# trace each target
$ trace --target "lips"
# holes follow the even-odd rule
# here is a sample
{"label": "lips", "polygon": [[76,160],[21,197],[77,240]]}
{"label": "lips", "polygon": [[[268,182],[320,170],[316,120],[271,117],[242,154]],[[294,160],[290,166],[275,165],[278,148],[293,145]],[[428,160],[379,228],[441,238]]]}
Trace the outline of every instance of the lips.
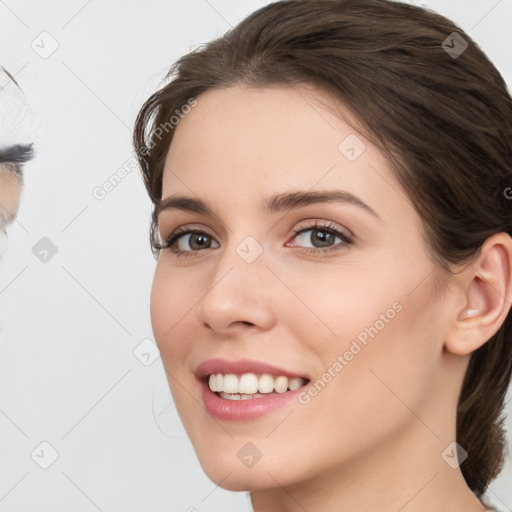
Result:
{"label": "lips", "polygon": [[[199,382],[200,392],[205,408],[210,415],[221,420],[241,421],[255,419],[266,415],[278,408],[282,407],[291,401],[296,394],[300,392],[304,385],[310,381],[309,377],[302,374],[263,362],[245,359],[233,361],[217,358],[205,361],[196,368],[195,374]],[[300,387],[292,386],[287,391],[271,392],[267,394],[254,393],[252,396],[238,393],[219,393],[212,390],[210,384],[217,379],[214,378],[219,375],[232,377],[237,380],[235,376],[260,375],[276,377],[276,382],[280,379],[290,382],[300,382]]]}

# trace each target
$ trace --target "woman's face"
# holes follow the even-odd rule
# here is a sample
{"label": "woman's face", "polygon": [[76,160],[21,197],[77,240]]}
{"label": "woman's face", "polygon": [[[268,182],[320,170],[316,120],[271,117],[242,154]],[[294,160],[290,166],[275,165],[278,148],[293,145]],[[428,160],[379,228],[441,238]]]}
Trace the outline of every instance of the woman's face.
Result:
{"label": "woman's face", "polygon": [[[165,241],[179,228],[179,238],[160,254],[153,283],[151,309],[153,328],[176,406],[206,475],[226,489],[243,490],[294,484],[322,474],[363,463],[398,446],[406,431],[422,444],[440,443],[436,458],[449,441],[436,439],[418,418],[433,418],[437,413],[440,375],[439,368],[447,320],[442,313],[447,294],[438,293],[433,264],[427,253],[420,220],[381,152],[340,118],[324,109],[317,99],[332,105],[332,99],[320,90],[277,86],[254,90],[235,87],[205,92],[181,119],[168,154],[163,179],[164,208],[159,214],[159,235]],[[212,385],[228,394],[240,391],[247,396],[213,393],[206,382],[210,373],[250,377],[213,379]],[[171,202],[164,201],[179,196],[191,199]]]}

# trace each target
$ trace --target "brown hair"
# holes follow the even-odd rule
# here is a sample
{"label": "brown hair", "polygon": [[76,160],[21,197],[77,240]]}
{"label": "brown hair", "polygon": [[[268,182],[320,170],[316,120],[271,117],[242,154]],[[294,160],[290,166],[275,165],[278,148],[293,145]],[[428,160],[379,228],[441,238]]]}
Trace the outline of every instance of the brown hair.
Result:
{"label": "brown hair", "polygon": [[[434,261],[445,271],[450,271],[452,264],[469,261],[491,234],[502,232],[512,234],[511,206],[504,192],[512,182],[512,101],[503,78],[474,41],[450,20],[425,9],[388,0],[287,0],[273,3],[256,11],[223,36],[182,57],[171,68],[168,75],[172,80],[145,102],[135,122],[134,145],[148,193],[155,207],[161,199],[164,163],[174,131],[169,128],[169,118],[192,98],[209,89],[241,84],[257,87],[274,84],[311,84],[333,93],[356,117],[370,139],[388,156],[397,178],[413,202],[421,218]],[[479,498],[502,469],[506,439],[501,414],[512,371],[512,317],[511,312],[495,336],[472,354],[459,397],[456,425],[456,440],[470,455],[459,467],[469,487]],[[156,218],[153,214],[152,243],[155,249]]]}

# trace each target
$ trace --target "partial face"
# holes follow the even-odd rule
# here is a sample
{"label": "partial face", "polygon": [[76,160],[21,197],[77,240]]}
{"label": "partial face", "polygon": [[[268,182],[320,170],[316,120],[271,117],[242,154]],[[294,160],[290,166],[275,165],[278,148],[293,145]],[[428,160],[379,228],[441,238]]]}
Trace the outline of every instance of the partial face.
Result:
{"label": "partial face", "polygon": [[[171,204],[158,215],[161,240],[173,239],[159,257],[152,290],[151,311],[154,332],[179,414],[207,475],[227,489],[245,490],[297,483],[331,470],[340,470],[417,424],[404,402],[420,416],[435,381],[443,339],[442,299],[437,292],[419,218],[378,150],[341,119],[324,109],[316,99],[333,105],[333,100],[320,91],[278,86],[255,90],[236,88],[209,91],[197,98],[197,106],[178,124],[166,161],[162,199],[185,196],[192,200]],[[400,390],[401,403],[389,389]]]}
{"label": "partial face", "polygon": [[32,124],[28,108],[20,88],[12,76],[0,65],[0,230],[4,229],[14,218],[18,209],[22,186],[22,176],[23,164],[32,158]]}

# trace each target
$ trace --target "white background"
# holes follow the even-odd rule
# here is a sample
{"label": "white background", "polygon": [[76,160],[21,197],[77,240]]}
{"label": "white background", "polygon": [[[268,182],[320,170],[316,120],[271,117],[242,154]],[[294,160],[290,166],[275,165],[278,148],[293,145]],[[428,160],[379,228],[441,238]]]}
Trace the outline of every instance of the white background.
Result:
{"label": "white background", "polygon": [[[27,166],[26,185],[18,220],[10,229],[9,251],[0,265],[0,309],[3,313],[0,364],[0,511],[47,512],[61,510],[80,512],[140,512],[187,511],[191,506],[200,511],[250,511],[248,496],[218,489],[202,472],[174,409],[160,359],[145,367],[132,352],[145,339],[152,339],[149,311],[149,293],[155,264],[147,240],[150,205],[137,170],[133,168],[123,181],[101,201],[91,195],[131,157],[131,132],[136,113],[145,99],[158,86],[172,62],[198,44],[216,38],[249,13],[268,2],[251,0],[123,1],[4,0],[0,2],[0,62],[13,73],[43,120],[37,158]],[[433,0],[424,3],[459,23],[486,51],[507,80],[512,85],[512,0]],[[487,496],[504,510],[512,510],[512,464],[510,455],[504,473],[493,483]],[[46,264],[35,257],[31,248],[43,237],[48,237],[58,250]],[[49,48],[52,40],[39,35],[46,30],[58,44],[58,50],[45,60],[31,48],[32,41]],[[32,459],[49,462],[52,449],[42,443],[47,441],[59,455],[56,461],[45,471]],[[509,402],[507,428],[512,431],[512,410]]]}

